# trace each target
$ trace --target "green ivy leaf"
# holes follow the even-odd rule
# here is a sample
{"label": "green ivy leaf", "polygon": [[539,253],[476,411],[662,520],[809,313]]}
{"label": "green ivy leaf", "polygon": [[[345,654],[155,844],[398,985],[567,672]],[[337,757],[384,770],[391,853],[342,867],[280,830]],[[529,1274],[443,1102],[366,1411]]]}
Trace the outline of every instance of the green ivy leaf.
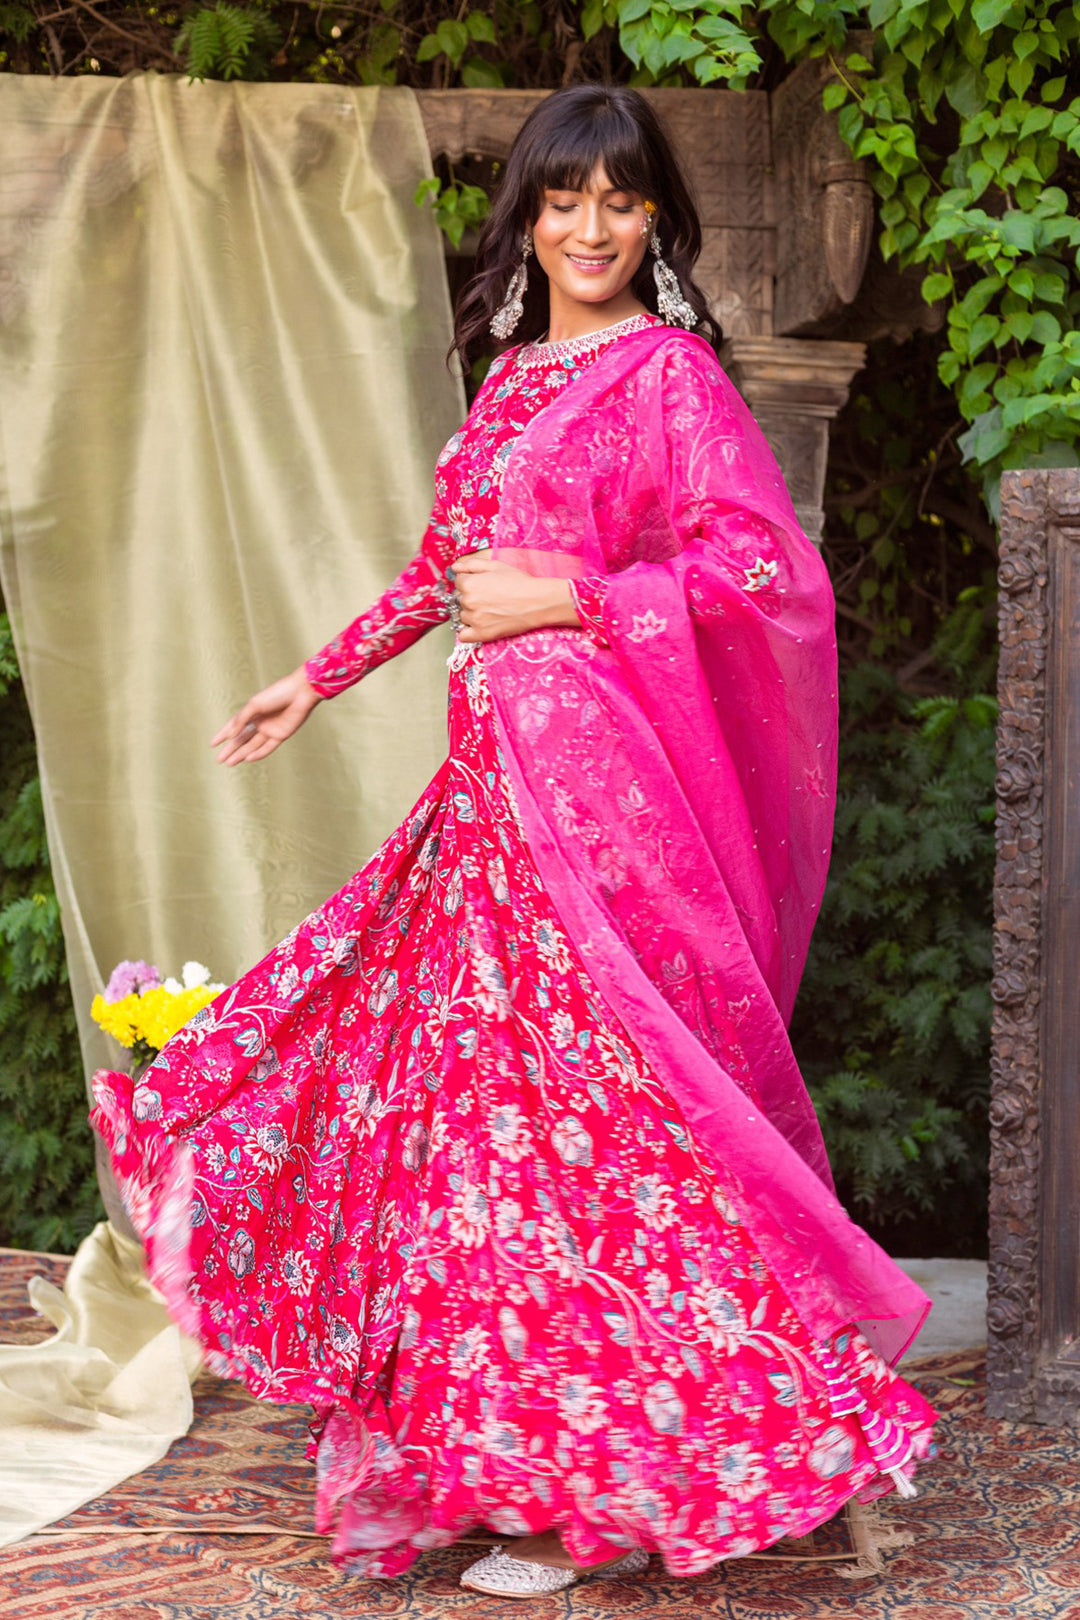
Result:
{"label": "green ivy leaf", "polygon": [[463,19],[471,39],[477,42],[496,43],[497,38],[494,20],[484,12],[471,12]]}
{"label": "green ivy leaf", "polygon": [[973,367],[964,373],[959,393],[959,403],[962,411],[970,418],[984,408],[981,402],[987,398],[987,390],[998,369],[996,362],[984,362]]}
{"label": "green ivy leaf", "polygon": [[970,9],[972,19],[980,33],[989,33],[1007,19],[1014,9],[1017,0],[973,0]]}
{"label": "green ivy leaf", "polygon": [[477,57],[470,57],[463,63],[460,71],[463,84],[470,88],[504,88],[504,81],[499,66],[496,64]]}
{"label": "green ivy leaf", "polygon": [[952,292],[953,284],[951,275],[937,271],[925,277],[921,285],[922,296],[927,303],[933,303],[942,298],[947,296]]}
{"label": "green ivy leaf", "polygon": [[945,87],[946,98],[955,111],[963,118],[972,119],[986,103],[986,86],[982,74],[976,66],[969,63],[957,73],[955,77]]}
{"label": "green ivy leaf", "polygon": [[1052,272],[1037,272],[1033,279],[1034,284],[1033,289],[1036,296],[1049,302],[1060,303],[1065,301],[1066,283],[1064,277]]}
{"label": "green ivy leaf", "polygon": [[1061,337],[1061,326],[1057,319],[1048,311],[1039,311],[1034,314],[1031,335],[1032,340],[1041,344],[1049,344],[1057,342]]}
{"label": "green ivy leaf", "polygon": [[970,358],[974,359],[997,335],[1001,324],[997,316],[985,312],[973,322],[969,335],[968,350]]}
{"label": "green ivy leaf", "polygon": [[999,224],[1000,234],[1003,240],[1010,245],[1028,253],[1034,252],[1035,244],[1035,222],[1029,215],[1016,211],[1008,211],[1002,217]]}
{"label": "green ivy leaf", "polygon": [[454,66],[457,66],[469,44],[469,32],[465,25],[455,19],[442,19],[434,32],[441,51],[446,54]]}
{"label": "green ivy leaf", "polygon": [[604,25],[604,0],[586,0],[581,12],[580,22],[583,38],[587,41],[591,40],[600,30]]}

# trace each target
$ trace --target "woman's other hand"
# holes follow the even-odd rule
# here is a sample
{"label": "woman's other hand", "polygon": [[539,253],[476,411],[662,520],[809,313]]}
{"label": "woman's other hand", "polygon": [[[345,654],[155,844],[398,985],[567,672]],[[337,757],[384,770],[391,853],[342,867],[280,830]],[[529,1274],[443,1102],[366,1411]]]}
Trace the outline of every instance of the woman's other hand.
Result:
{"label": "woman's other hand", "polygon": [[218,748],[217,762],[229,765],[256,761],[266,757],[299,729],[321,698],[306,678],[304,667],[298,669],[254,695],[212,738],[210,745]]}
{"label": "woman's other hand", "polygon": [[459,641],[469,643],[486,642],[549,626],[581,627],[567,580],[556,578],[537,578],[499,560],[487,549],[461,556],[453,565],[452,574],[460,609]]}

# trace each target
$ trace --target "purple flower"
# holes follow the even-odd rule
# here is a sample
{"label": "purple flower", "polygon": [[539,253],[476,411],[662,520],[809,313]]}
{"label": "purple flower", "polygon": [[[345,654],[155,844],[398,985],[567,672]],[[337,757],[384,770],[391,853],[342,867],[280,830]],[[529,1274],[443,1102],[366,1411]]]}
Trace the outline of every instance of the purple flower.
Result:
{"label": "purple flower", "polygon": [[114,969],[104,993],[105,1003],[114,1003],[132,994],[141,994],[143,990],[158,987],[162,983],[158,969],[144,961],[132,961],[126,960],[119,963]]}

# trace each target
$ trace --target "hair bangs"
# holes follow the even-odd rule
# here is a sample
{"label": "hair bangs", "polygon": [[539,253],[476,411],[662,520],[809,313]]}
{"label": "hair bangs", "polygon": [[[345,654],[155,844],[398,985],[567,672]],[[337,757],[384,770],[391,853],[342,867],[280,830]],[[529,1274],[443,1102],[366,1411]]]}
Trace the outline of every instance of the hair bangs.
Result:
{"label": "hair bangs", "polygon": [[597,168],[602,165],[613,187],[646,195],[653,189],[649,156],[639,128],[621,109],[601,103],[581,110],[577,118],[565,119],[550,129],[547,140],[538,144],[533,170],[529,177],[534,214],[543,204],[545,190],[584,191]]}

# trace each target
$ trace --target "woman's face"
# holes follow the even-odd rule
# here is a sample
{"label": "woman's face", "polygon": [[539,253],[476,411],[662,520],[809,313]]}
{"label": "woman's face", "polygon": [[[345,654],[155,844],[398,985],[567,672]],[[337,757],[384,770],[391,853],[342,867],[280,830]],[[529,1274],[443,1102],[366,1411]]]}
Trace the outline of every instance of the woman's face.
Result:
{"label": "woman's face", "polygon": [[546,190],[540,213],[533,226],[533,241],[537,260],[549,279],[553,299],[593,305],[609,302],[628,288],[646,253],[647,240],[642,233],[646,214],[643,197],[639,192],[615,189],[602,164],[598,164],[583,190]]}

